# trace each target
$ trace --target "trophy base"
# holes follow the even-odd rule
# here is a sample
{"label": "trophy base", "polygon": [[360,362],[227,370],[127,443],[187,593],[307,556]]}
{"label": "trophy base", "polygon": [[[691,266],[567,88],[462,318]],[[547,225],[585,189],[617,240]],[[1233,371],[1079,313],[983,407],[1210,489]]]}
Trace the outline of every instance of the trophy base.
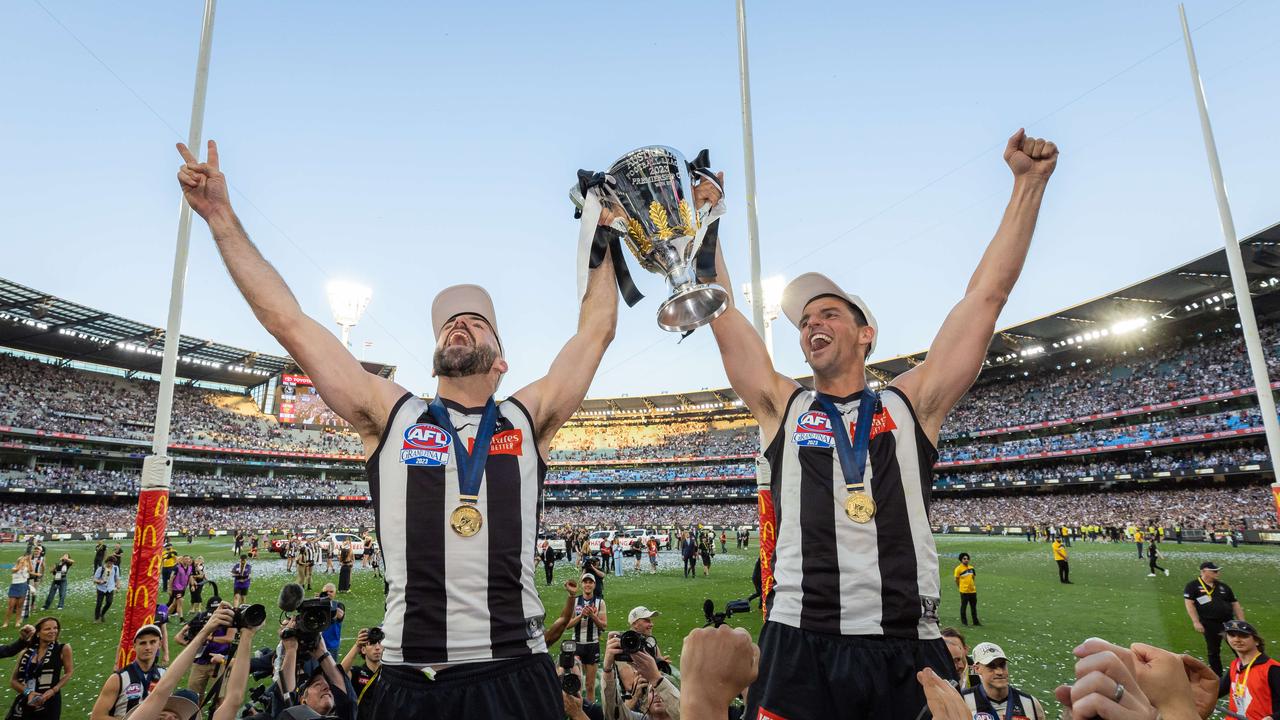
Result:
{"label": "trophy base", "polygon": [[671,332],[688,332],[711,322],[723,313],[728,307],[728,293],[720,286],[713,284],[693,284],[669,297],[660,307],[657,317],[658,324],[664,330]]}

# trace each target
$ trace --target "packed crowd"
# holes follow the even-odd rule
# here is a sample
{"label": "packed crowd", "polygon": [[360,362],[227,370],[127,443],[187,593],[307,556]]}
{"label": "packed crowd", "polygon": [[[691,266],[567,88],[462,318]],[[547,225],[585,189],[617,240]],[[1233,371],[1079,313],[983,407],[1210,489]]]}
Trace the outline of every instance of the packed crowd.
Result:
{"label": "packed crowd", "polygon": [[983,525],[1016,526],[1065,525],[1071,527],[1091,525],[1124,527],[1136,523],[1210,530],[1234,529],[1241,527],[1272,527],[1276,525],[1275,505],[1268,486],[1153,490],[1142,489],[1121,491],[954,498],[935,497],[931,510],[931,521],[936,525]]}
{"label": "packed crowd", "polygon": [[1072,432],[1070,426],[1063,426],[1061,434],[1051,434],[1001,442],[976,442],[965,444],[943,445],[940,449],[940,461],[954,461],[1007,457],[1027,454],[1076,449],[1112,447],[1129,443],[1160,440],[1195,434],[1250,428],[1262,428],[1262,416],[1255,408],[1176,418],[1162,421]]}
{"label": "packed crowd", "polygon": [[[1107,357],[1101,351],[1088,362],[1078,361],[1075,366],[1054,364],[1053,368],[1013,379],[996,372],[978,382],[950,414],[944,430],[944,438],[965,432],[1076,417],[1253,386],[1243,341],[1237,331],[1225,331],[1201,338],[1168,338],[1123,355]],[[1280,328],[1260,318],[1260,330],[1272,378],[1280,368]],[[1042,360],[1037,364],[1048,366],[1053,360]]]}
{"label": "packed crowd", "polygon": [[636,458],[668,458],[707,455],[751,455],[759,446],[757,426],[744,414],[731,419],[724,419],[711,416],[702,419],[668,422],[642,417],[625,421],[607,422],[592,421],[568,424],[557,433],[549,459],[554,461],[583,460],[602,460]]}
{"label": "packed crowd", "polygon": [[1002,466],[986,470],[957,472],[944,470],[935,474],[934,487],[941,488],[988,483],[1011,485],[1015,483],[1041,484],[1051,480],[1128,474],[1135,478],[1150,478],[1154,473],[1191,474],[1197,469],[1208,468],[1236,467],[1270,461],[1266,448],[1260,441],[1212,447],[1208,449],[1182,449],[1145,455],[1140,459],[1132,459],[1132,455],[1089,457],[1063,458],[1048,462]]}
{"label": "packed crowd", "polygon": [[[296,498],[328,498],[366,494],[366,490],[354,481],[343,481],[331,477],[321,481],[317,476],[300,474],[246,475],[176,472],[171,475],[171,491],[175,493],[214,496],[226,494],[234,497],[257,496]],[[139,489],[140,472],[132,470],[83,470],[60,466],[41,466],[33,470],[25,469],[0,470],[0,489],[21,488],[28,490],[57,490],[63,493],[75,493],[87,491],[136,493]]]}
{"label": "packed crowd", "polygon": [[549,484],[645,483],[672,482],[687,480],[695,481],[707,478],[730,478],[755,477],[755,464],[750,462],[729,462],[724,464],[702,465],[687,465],[625,468],[597,467],[586,469],[552,469],[546,477]]}
{"label": "packed crowd", "polygon": [[580,500],[603,501],[619,500],[628,501],[667,498],[697,498],[754,497],[756,493],[755,482],[746,483],[703,483],[634,487],[547,486],[545,496],[548,501],[565,501]]}
{"label": "packed crowd", "polygon": [[[335,506],[284,506],[184,504],[176,501],[170,505],[168,527],[174,530],[189,530],[199,535],[211,530],[250,527],[261,529],[323,527],[361,527],[373,525],[373,513],[369,507]],[[33,533],[86,533],[110,531],[130,531],[134,528],[137,505],[132,503],[106,503],[6,502],[0,505],[0,529],[10,528]]]}
{"label": "packed crowd", "polygon": [[542,512],[542,525],[547,526],[560,526],[564,525],[611,528],[622,526],[688,527],[697,525],[728,526],[755,525],[757,516],[757,507],[754,501],[716,504],[624,505],[618,506],[588,505],[547,505]]}

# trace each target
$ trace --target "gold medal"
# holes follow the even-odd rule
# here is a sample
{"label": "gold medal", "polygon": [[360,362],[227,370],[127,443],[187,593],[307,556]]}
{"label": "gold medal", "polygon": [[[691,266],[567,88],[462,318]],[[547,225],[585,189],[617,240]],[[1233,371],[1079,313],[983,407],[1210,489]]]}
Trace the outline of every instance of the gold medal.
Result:
{"label": "gold medal", "polygon": [[855,522],[862,524],[869,522],[874,516],[876,512],[876,505],[874,501],[868,494],[858,491],[849,494],[845,502],[845,510],[848,517]]}
{"label": "gold medal", "polygon": [[476,535],[481,529],[483,522],[482,515],[476,507],[469,505],[460,505],[452,511],[450,518],[450,525],[454,532],[463,537],[470,537]]}

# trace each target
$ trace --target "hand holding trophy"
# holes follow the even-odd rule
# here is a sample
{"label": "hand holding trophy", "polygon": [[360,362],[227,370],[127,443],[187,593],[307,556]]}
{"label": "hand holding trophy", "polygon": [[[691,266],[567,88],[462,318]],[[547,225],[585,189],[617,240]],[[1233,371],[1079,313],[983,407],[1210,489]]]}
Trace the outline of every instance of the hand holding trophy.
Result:
{"label": "hand holding trophy", "polygon": [[[666,277],[671,295],[659,306],[658,325],[666,331],[687,333],[712,321],[728,307],[728,294],[722,286],[698,282],[698,266],[706,266],[707,258],[699,263],[699,252],[706,240],[708,250],[714,252],[716,218],[723,212],[721,180],[709,170],[706,150],[690,165],[678,151],[664,146],[647,146],[629,152],[613,163],[607,173],[579,172],[579,183],[569,194],[581,213],[594,206],[605,219],[606,232],[612,231],[625,242],[643,269]],[[630,306],[642,297],[634,288],[619,255],[613,255],[620,287]],[[592,267],[598,265],[597,256],[603,257],[603,245],[617,240],[596,234],[592,241],[600,250],[592,252]]]}

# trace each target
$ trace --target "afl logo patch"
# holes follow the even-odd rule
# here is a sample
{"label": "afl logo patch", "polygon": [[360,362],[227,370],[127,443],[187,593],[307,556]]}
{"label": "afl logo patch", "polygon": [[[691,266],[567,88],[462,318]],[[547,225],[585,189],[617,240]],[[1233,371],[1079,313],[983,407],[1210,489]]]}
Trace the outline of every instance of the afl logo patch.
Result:
{"label": "afl logo patch", "polygon": [[983,712],[979,712],[974,715],[974,720],[998,720],[995,716],[990,713]]}
{"label": "afl logo patch", "polygon": [[834,448],[834,436],[832,432],[830,420],[825,412],[817,411],[807,411],[800,416],[793,433],[793,440],[799,447]]}
{"label": "afl logo patch", "polygon": [[143,695],[143,688],[141,683],[133,682],[127,686],[124,693],[126,698],[132,700],[141,698]]}
{"label": "afl logo patch", "polygon": [[449,459],[449,449],[452,441],[448,433],[440,427],[430,424],[413,424],[406,429],[403,436],[403,445],[400,454],[400,461],[407,465],[435,467],[447,466]]}

